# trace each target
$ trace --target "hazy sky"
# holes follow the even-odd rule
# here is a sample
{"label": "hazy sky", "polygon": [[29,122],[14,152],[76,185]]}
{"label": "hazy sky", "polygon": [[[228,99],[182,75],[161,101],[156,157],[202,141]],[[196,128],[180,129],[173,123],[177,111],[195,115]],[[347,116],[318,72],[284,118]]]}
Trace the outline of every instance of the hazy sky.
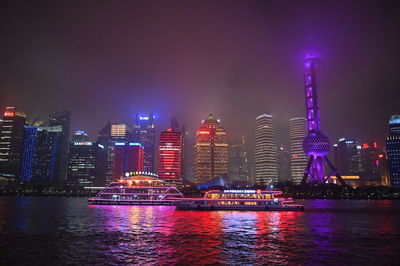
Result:
{"label": "hazy sky", "polygon": [[251,143],[254,134],[255,118],[259,113],[271,113],[276,119],[279,142],[287,143],[288,134],[288,118],[305,115],[303,82],[302,55],[309,49],[318,51],[322,57],[318,73],[319,89],[323,132],[330,136],[332,141],[342,136],[368,140],[377,139],[382,142],[387,132],[387,120],[392,113],[400,113],[400,18],[396,1],[247,1],[189,1],[119,1],[3,1],[1,6],[0,51],[0,106],[13,105],[20,106],[32,120],[36,115],[46,120],[50,112],[65,110],[71,110],[71,130],[85,129],[93,140],[106,121],[123,122],[133,118],[135,112],[156,112],[159,121],[158,128],[165,129],[173,115],[182,123],[186,123],[192,135],[202,119],[212,112],[222,121],[230,136],[246,135]]}

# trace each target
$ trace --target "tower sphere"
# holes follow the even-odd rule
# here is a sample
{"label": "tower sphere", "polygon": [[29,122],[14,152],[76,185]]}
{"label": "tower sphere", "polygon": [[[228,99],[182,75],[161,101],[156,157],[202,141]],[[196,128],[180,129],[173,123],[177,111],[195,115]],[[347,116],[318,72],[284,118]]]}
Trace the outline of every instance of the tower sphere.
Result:
{"label": "tower sphere", "polygon": [[303,143],[303,149],[305,153],[309,156],[325,156],[329,153],[330,147],[330,143],[328,137],[320,133],[312,133],[310,134],[304,138]]}

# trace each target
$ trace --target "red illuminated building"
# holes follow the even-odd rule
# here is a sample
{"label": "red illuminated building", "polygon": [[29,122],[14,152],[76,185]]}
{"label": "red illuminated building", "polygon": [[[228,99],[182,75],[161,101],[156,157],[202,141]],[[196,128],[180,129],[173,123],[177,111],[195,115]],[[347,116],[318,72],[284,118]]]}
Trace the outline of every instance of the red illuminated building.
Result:
{"label": "red illuminated building", "polygon": [[181,179],[181,175],[182,143],[182,133],[168,128],[165,132],[161,132],[160,137],[159,149],[158,160],[158,175],[160,179],[169,180],[177,180]]}
{"label": "red illuminated building", "polygon": [[127,172],[140,172],[144,170],[144,151],[142,145],[138,143],[134,143],[117,142],[115,145],[115,151],[114,160],[113,175],[114,179],[118,179],[124,177]]}
{"label": "red illuminated building", "polygon": [[379,155],[383,153],[381,146],[380,148],[377,142],[369,142],[367,143],[363,143],[361,146],[361,150],[360,154],[361,158],[361,170],[362,172],[373,173],[378,173],[379,171]]}

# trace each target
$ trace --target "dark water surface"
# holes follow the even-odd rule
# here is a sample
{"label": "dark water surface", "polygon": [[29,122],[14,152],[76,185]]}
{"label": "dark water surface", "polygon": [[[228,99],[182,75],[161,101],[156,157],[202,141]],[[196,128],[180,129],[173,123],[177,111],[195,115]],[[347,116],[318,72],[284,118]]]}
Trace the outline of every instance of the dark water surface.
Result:
{"label": "dark water surface", "polygon": [[337,200],[314,200],[298,201],[305,205],[306,212],[264,212],[206,211],[178,211],[172,206],[89,206],[85,198],[23,197],[0,197],[0,265],[66,265],[89,264],[105,265],[132,264],[271,264],[333,264],[337,265],[382,264],[391,265],[400,263],[400,201]]}

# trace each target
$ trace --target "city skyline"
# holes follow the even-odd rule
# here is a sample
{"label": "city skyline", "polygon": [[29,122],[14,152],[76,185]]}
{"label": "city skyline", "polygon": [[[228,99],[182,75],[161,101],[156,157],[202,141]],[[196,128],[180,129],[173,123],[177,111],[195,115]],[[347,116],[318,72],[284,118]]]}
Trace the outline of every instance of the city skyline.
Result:
{"label": "city skyline", "polygon": [[[238,136],[243,134],[247,137],[249,145],[253,145],[253,117],[260,113],[271,113],[275,118],[278,133],[287,127],[289,118],[305,115],[302,102],[302,71],[299,67],[304,53],[309,48],[319,50],[321,55],[320,79],[321,103],[324,107],[321,118],[325,130],[332,141],[342,137],[384,141],[387,133],[386,122],[392,114],[398,113],[399,79],[395,69],[399,57],[396,24],[397,18],[391,3],[379,5],[372,1],[346,3],[336,2],[321,4],[317,1],[294,3],[252,1],[232,3],[224,1],[196,3],[171,0],[170,4],[151,5],[142,2],[134,3],[125,2],[111,8],[104,2],[96,3],[84,2],[82,6],[37,2],[37,9],[30,5],[24,6],[24,12],[19,12],[19,5],[10,3],[4,7],[7,29],[1,27],[2,35],[9,41],[0,44],[4,56],[0,63],[2,73],[0,106],[21,106],[31,120],[38,116],[44,118],[54,111],[71,110],[71,130],[85,129],[93,140],[104,122],[116,118],[123,121],[132,120],[135,112],[156,113],[163,129],[167,128],[170,117],[175,117],[187,126],[189,133],[193,136],[199,121],[209,113],[213,113],[222,119],[227,130]],[[97,16],[93,13],[80,10],[91,9],[104,14],[104,22],[95,23]],[[288,143],[289,136],[279,136],[278,142]],[[347,132],[337,130],[334,123],[339,123]],[[187,10],[197,10],[195,16],[188,16]],[[75,21],[67,22],[69,17],[75,17]],[[237,130],[243,124],[244,133]],[[376,97],[376,90],[382,92]],[[356,119],[349,117],[350,112]],[[68,33],[61,35],[61,30]]]}

